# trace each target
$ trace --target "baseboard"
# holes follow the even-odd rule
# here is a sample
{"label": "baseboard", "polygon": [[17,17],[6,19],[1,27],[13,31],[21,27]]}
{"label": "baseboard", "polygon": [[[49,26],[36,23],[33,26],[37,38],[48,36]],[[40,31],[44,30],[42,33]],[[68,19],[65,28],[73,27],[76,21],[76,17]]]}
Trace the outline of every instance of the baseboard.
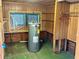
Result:
{"label": "baseboard", "polygon": [[70,40],[67,39],[67,51],[74,55],[75,55],[75,52],[76,48],[75,50],[76,46],[76,42],[74,42]]}

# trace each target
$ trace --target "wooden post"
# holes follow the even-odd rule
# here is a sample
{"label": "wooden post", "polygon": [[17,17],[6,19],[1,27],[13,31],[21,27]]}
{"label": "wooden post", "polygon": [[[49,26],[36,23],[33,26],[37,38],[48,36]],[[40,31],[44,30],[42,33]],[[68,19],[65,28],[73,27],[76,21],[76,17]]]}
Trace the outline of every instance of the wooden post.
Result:
{"label": "wooden post", "polygon": [[0,0],[0,59],[4,59],[4,48],[3,50],[2,46],[4,39],[3,27],[3,23],[2,10],[2,0]]}
{"label": "wooden post", "polygon": [[54,26],[53,37],[53,51],[55,52],[56,40],[56,35],[55,37],[56,33],[56,22],[57,18],[56,20],[57,12],[57,8],[58,0],[55,0],[55,4],[54,15]]}
{"label": "wooden post", "polygon": [[58,45],[59,43],[58,48],[58,52],[60,52],[61,48],[61,38],[62,34],[61,30],[62,30],[61,24],[61,20],[59,19],[58,18],[59,22],[59,36],[60,34],[58,41]]}
{"label": "wooden post", "polygon": [[75,59],[79,59],[79,16],[78,18],[78,24],[77,31],[76,42],[76,48]]}
{"label": "wooden post", "polygon": [[65,39],[65,42],[64,51],[68,50],[67,49],[67,39]]}
{"label": "wooden post", "polygon": [[61,50],[61,39],[59,39],[59,47],[58,52],[62,51]]}

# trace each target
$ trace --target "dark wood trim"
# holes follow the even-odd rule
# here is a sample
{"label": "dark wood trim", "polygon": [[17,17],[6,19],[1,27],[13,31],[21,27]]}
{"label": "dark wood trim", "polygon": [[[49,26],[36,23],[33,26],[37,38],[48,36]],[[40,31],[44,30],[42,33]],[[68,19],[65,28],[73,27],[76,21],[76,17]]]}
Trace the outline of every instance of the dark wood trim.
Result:
{"label": "dark wood trim", "polygon": [[69,16],[70,17],[79,17],[79,12],[71,12],[67,13],[63,13]]}
{"label": "dark wood trim", "polygon": [[68,39],[66,40],[69,42],[75,43],[76,46],[76,42],[72,41]]}
{"label": "dark wood trim", "polygon": [[53,13],[41,13],[44,14],[55,14]]}
{"label": "dark wood trim", "polygon": [[47,22],[45,21],[50,22],[55,22],[51,20],[41,20],[43,21]]}
{"label": "dark wood trim", "polygon": [[19,34],[24,33],[29,33],[27,32],[14,32],[10,33],[5,33],[5,35],[8,34],[16,34],[21,33]]}
{"label": "dark wood trim", "polygon": [[59,3],[63,3],[64,2],[64,3],[73,4],[79,3],[79,1],[74,2],[70,2],[65,0],[65,1],[59,1]]}
{"label": "dark wood trim", "polygon": [[71,15],[68,17],[79,17],[79,15]]}
{"label": "dark wood trim", "polygon": [[[28,41],[28,32],[22,32],[22,33],[5,33],[5,41],[6,43],[10,43],[10,42]],[[42,31],[40,32],[40,40],[46,40],[47,37],[50,37],[52,40],[51,35],[54,35],[53,34],[46,31]],[[47,36],[47,35],[49,35]]]}
{"label": "dark wood trim", "polygon": [[[77,43],[72,41],[68,39],[67,40],[67,51],[69,51],[69,48],[74,47],[72,48],[74,48],[73,55],[75,56],[76,44]],[[73,47],[73,45],[70,47],[69,46],[69,42],[73,43],[74,45]]]}
{"label": "dark wood trim", "polygon": [[74,14],[79,14],[79,12],[70,12],[66,13],[60,13],[65,15]]}
{"label": "dark wood trim", "polygon": [[79,1],[75,1],[77,2],[70,2],[70,4],[75,4],[79,3]]}
{"label": "dark wood trim", "polygon": [[57,3],[66,3],[70,4],[70,2],[69,2],[65,0],[66,1],[60,1]]}
{"label": "dark wood trim", "polygon": [[68,14],[79,14],[79,12],[71,12]]}

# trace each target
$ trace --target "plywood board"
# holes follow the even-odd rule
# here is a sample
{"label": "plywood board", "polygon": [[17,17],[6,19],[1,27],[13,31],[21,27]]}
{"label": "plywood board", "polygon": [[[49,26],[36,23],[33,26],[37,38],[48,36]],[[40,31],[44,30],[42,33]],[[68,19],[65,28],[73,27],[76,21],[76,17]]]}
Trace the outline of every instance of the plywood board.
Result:
{"label": "plywood board", "polygon": [[79,16],[78,19],[78,23],[77,30],[76,41],[76,48],[75,55],[75,59],[79,59]]}
{"label": "plywood board", "polygon": [[72,41],[76,42],[76,38],[77,30],[78,23],[79,11],[79,6],[78,8],[79,4],[79,3],[72,3],[74,4],[70,4],[70,11],[69,15],[70,13],[69,20],[68,33],[68,37],[67,38]]}
{"label": "plywood board", "polygon": [[[67,38],[67,34],[66,36],[68,27],[68,19],[69,21],[68,17],[70,16],[66,15],[66,13],[69,13],[69,4],[65,2],[62,2],[58,3],[57,16],[55,17],[57,17],[56,21],[57,19],[56,24],[56,30],[55,28],[56,32],[55,34],[57,35],[55,35],[56,39],[62,39]],[[60,12],[60,10],[61,10],[61,11]]]}
{"label": "plywood board", "polygon": [[78,17],[70,17],[69,21],[68,32],[68,39],[72,41],[76,42],[76,38],[77,30],[77,26],[78,22],[77,24],[78,20]]}

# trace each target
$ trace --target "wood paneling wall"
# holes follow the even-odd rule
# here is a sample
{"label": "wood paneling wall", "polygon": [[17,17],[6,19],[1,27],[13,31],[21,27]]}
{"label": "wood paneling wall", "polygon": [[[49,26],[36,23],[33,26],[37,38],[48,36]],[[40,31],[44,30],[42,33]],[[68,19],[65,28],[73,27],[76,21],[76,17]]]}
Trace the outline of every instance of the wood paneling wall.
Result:
{"label": "wood paneling wall", "polygon": [[[78,25],[77,30],[76,41],[76,48],[75,59],[79,59],[79,16],[78,18]],[[78,9],[78,11],[79,11],[79,10]]]}
{"label": "wood paneling wall", "polygon": [[79,12],[79,1],[78,3],[74,3],[70,4],[70,12]]}
{"label": "wood paneling wall", "polygon": [[42,20],[45,22],[46,22],[45,27],[46,31],[50,33],[54,32],[53,31],[54,21],[54,3],[53,5],[46,7],[46,12],[48,12],[44,15],[46,15],[46,19]]}
{"label": "wood paneling wall", "polygon": [[72,41],[76,42],[76,40],[77,28],[78,18],[76,17],[70,17],[69,20],[68,33],[68,37],[66,38]]}
{"label": "wood paneling wall", "polygon": [[26,32],[19,33],[21,32],[17,33],[9,33],[5,34],[5,41],[6,43],[13,42],[26,41],[28,41],[28,33]]}
{"label": "wood paneling wall", "polygon": [[26,13],[31,12],[40,12],[41,13],[42,21],[41,20],[42,24],[41,28],[42,26],[42,31],[47,31],[51,33],[52,33],[53,29],[53,19],[54,13],[53,15],[54,11],[53,13],[53,7],[49,6],[45,7],[47,6],[36,5],[28,4],[29,3],[25,4],[27,3],[15,2],[3,2],[3,13],[4,17],[3,15],[4,19],[4,22],[6,20],[5,24],[4,25],[5,29],[6,27],[5,32],[9,32],[9,23],[8,25],[9,19],[9,13],[10,11],[19,12],[19,11],[22,12],[28,12]]}
{"label": "wood paneling wall", "polygon": [[[44,6],[36,5],[38,6],[26,3],[16,2],[3,2],[3,10],[4,14],[3,12],[4,17],[3,15],[4,19],[5,22],[5,20],[8,21],[4,24],[6,24],[5,26],[6,30],[5,31],[9,32],[9,24],[8,26],[9,18],[9,12],[13,11],[14,12],[27,12],[25,13],[32,12],[30,13],[35,12],[46,13],[46,8],[42,7]],[[44,19],[46,17],[42,18],[44,17],[41,18]],[[42,31],[44,29],[43,27]],[[6,26],[7,25],[7,28]]]}
{"label": "wood paneling wall", "polygon": [[79,11],[79,3],[72,3],[74,4],[70,4],[70,11],[69,16],[69,20],[68,33],[68,38],[67,36],[68,39],[73,41],[76,42],[76,38],[77,30],[78,23]]}
{"label": "wood paneling wall", "polygon": [[26,13],[31,12],[40,12],[42,17],[42,21],[41,19],[42,25],[42,29],[40,30],[45,31],[47,31],[51,33],[52,33],[53,27],[53,15],[54,17],[53,12],[54,8],[53,10],[54,7],[49,6],[45,7],[47,6],[35,5],[33,3],[33,5],[29,3],[15,2],[5,2],[4,0],[3,5],[3,17],[5,22],[4,27],[5,29],[6,27],[5,32],[9,32],[9,24],[8,26],[9,18],[9,13],[10,11],[19,12],[19,11],[22,12],[28,12]]}
{"label": "wood paneling wall", "polygon": [[[79,13],[79,6],[78,8],[79,4],[79,3],[75,3],[71,4],[66,2],[59,2],[58,5],[57,13],[57,17],[56,21],[57,19],[56,24],[56,28],[55,39],[64,39],[64,38],[69,40],[73,42],[76,42],[76,39],[78,39],[77,36],[78,30],[77,32],[78,28],[78,25],[79,21],[78,23]],[[70,49],[72,48],[73,49],[74,48],[76,47],[74,46],[75,47],[71,48],[73,47],[69,45],[69,49]],[[70,44],[72,43],[68,43]],[[61,11],[60,12],[60,10],[61,10]],[[74,53],[74,50],[73,51]]]}
{"label": "wood paneling wall", "polygon": [[41,22],[45,22],[45,26],[44,26],[46,31],[50,33],[54,32],[53,31],[53,22],[54,24],[53,18],[54,14],[52,13],[46,13],[45,16],[46,14],[46,19],[45,19]]}
{"label": "wood paneling wall", "polygon": [[[30,13],[31,12],[32,13],[32,12],[40,12],[41,13],[41,17],[43,18],[41,19],[41,24],[42,26],[41,25],[42,29],[40,30],[51,33],[53,32],[54,5],[53,6],[41,6],[41,5],[36,5],[36,4],[35,5],[34,4],[33,5],[31,4],[26,2],[25,4],[24,2],[8,2],[8,1],[5,2],[5,1],[3,1],[3,17],[4,19],[3,19],[5,24],[4,24],[5,32],[8,32],[8,33],[5,33],[5,42],[10,42],[11,40],[12,39],[13,42],[18,42],[18,41],[27,41],[28,37],[26,38],[25,37],[29,35],[24,33],[20,33],[19,32],[14,34],[14,33],[10,33],[10,31],[9,31],[9,25],[8,25],[8,22],[9,22],[9,13],[10,11],[14,11],[14,12],[26,12],[27,13],[29,12]],[[44,35],[43,32],[40,33],[40,35],[42,35],[43,34],[44,37],[43,38],[45,38],[46,37],[46,34]],[[21,40],[23,38],[24,40]],[[11,37],[12,34],[12,37]],[[39,36],[42,37],[42,36]],[[25,36],[25,35],[27,35]],[[25,36],[25,37],[24,37]]]}
{"label": "wood paneling wall", "polygon": [[55,39],[62,39],[67,38],[68,25],[69,16],[65,13],[69,13],[69,3],[65,2],[60,2],[58,4],[57,13],[57,17],[56,21],[57,19],[55,26],[56,24],[56,28]]}
{"label": "wood paneling wall", "polygon": [[[79,48],[78,50],[79,46],[79,3],[72,3],[74,4],[70,4],[70,13],[71,15],[70,16],[72,24],[73,25],[69,27],[70,29],[69,28],[70,33],[69,31],[70,36],[69,34],[68,38],[76,42],[76,46],[75,55],[75,59],[79,59]],[[70,24],[71,24],[71,23],[70,22]]]}

